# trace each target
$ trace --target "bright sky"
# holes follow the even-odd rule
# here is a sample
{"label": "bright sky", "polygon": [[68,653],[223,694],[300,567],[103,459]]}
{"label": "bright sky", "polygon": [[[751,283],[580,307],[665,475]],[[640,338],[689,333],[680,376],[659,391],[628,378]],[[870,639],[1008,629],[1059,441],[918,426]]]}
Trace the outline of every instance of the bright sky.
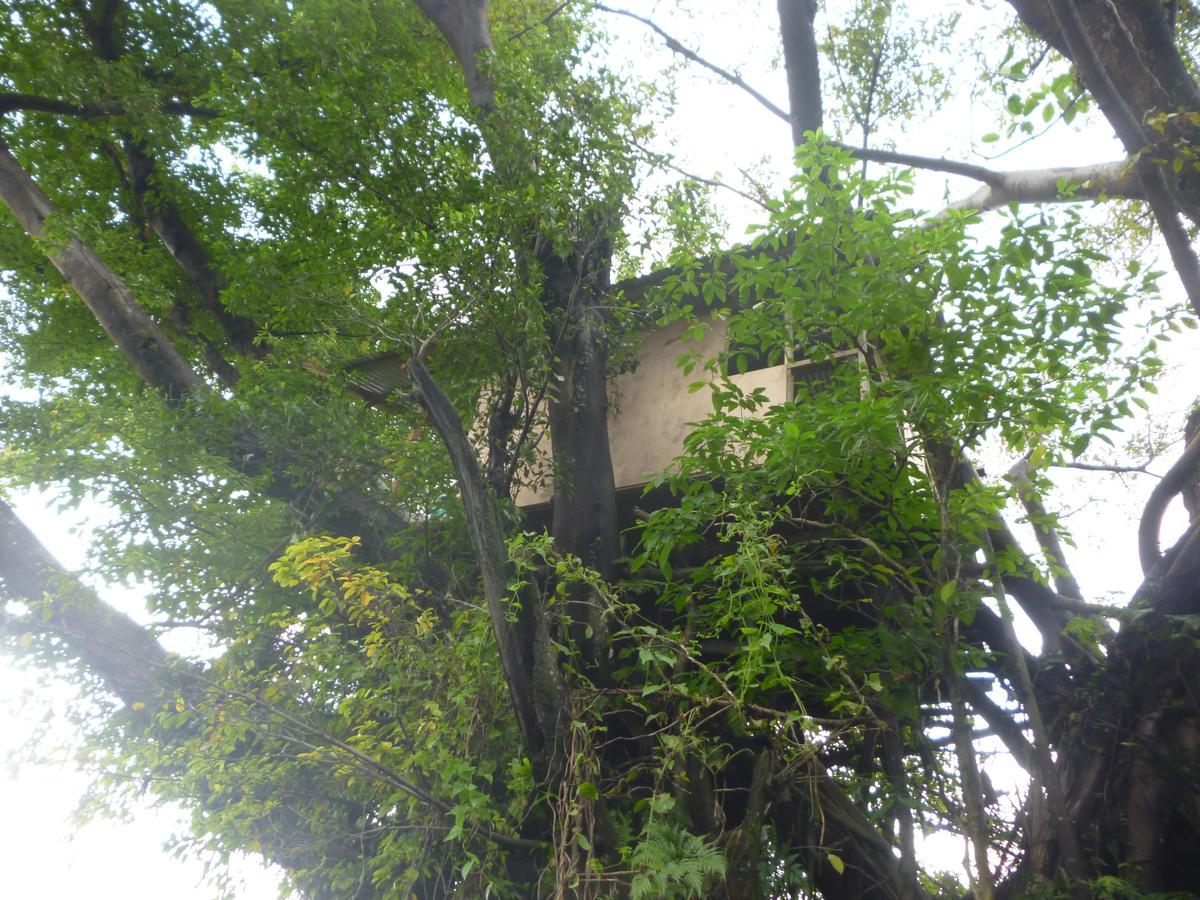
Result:
{"label": "bright sky", "polygon": [[[198,861],[179,861],[161,849],[181,821],[179,810],[141,808],[131,823],[97,822],[76,830],[69,820],[89,779],[68,761],[0,769],[0,861],[3,865],[2,895],[14,898],[209,898],[214,894]],[[690,68],[679,75],[676,110],[665,133],[676,139],[683,169],[744,186],[738,169],[746,168],[767,185],[778,186],[789,161],[788,128],[740,92]],[[1064,472],[1055,502],[1068,511],[1078,545],[1070,559],[1090,600],[1126,599],[1139,580],[1133,533],[1151,479]],[[775,0],[741,2],[628,0],[625,7],[650,17],[713,61],[734,69],[781,106],[787,106],[782,73],[776,69]],[[960,94],[924,121],[910,121],[893,139],[903,151],[978,161],[966,136],[993,130],[995,119],[980,103]],[[47,713],[62,714],[70,689],[36,689],[35,679],[0,657],[0,759],[20,749]],[[1121,155],[1106,125],[1057,128],[1045,137],[992,163],[997,168],[1013,169],[1104,161]],[[1157,425],[1177,435],[1200,378],[1200,336],[1191,333],[1170,351],[1170,370],[1149,418],[1130,425],[1133,431]],[[104,517],[98,506],[65,516],[48,508],[44,497],[13,498],[23,519],[69,568],[82,563],[88,538],[69,529]],[[624,69],[652,73],[676,60],[640,24],[615,18],[610,25],[621,41],[613,54]],[[250,900],[277,896],[277,877],[250,861],[237,862],[234,875],[244,880],[233,895]],[[726,192],[719,192],[735,241],[757,210]],[[106,598],[134,616],[145,617],[136,591],[101,587]],[[917,203],[938,207],[947,189],[943,178],[922,176]],[[909,4],[916,14],[943,12],[945,3],[915,0]],[[70,741],[70,729],[59,719],[50,728],[59,745]],[[961,844],[941,848],[949,866],[962,856]],[[972,84],[971,61],[955,70],[962,85]],[[951,197],[967,194],[974,186],[961,181],[948,189]],[[978,20],[987,12],[964,4],[964,14]],[[1172,297],[1179,291],[1170,277],[1163,284]],[[988,31],[979,38],[986,48]]]}

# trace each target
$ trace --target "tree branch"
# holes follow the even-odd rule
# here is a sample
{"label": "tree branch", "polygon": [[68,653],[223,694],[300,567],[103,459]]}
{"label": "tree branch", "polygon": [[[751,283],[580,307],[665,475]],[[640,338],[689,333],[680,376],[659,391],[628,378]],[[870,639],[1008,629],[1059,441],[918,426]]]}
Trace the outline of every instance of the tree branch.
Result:
{"label": "tree branch", "polygon": [[708,61],[684,45],[650,19],[627,10],[611,7],[602,3],[596,3],[595,8],[608,13],[628,18],[640,22],[660,36],[670,50],[718,75],[722,79],[744,91],[771,113],[785,122],[791,122],[789,114],[734,73]]}
{"label": "tree branch", "polygon": [[0,139],[0,198],[30,235],[48,243],[47,254],[55,266],[93,313],[101,326],[146,382],[163,393],[171,403],[178,404],[188,395],[206,390],[204,383],[161,330],[144,311],[125,283],[86,245],[74,234],[61,235],[47,229],[47,220],[58,211],[10,153],[6,144]]}
{"label": "tree branch", "polygon": [[[1000,207],[1012,202],[1028,203],[1097,198],[1103,196],[1144,199],[1142,188],[1131,174],[1129,162],[1121,161],[1075,167],[1061,167],[1006,172],[967,162],[879,149],[861,148],[830,140],[830,145],[851,154],[855,159],[921,169],[959,176],[982,182],[985,186],[947,209],[985,211]],[[672,51],[712,72],[746,93],[782,121],[792,124],[792,116],[734,73],[705,59],[684,45],[649,18],[624,10],[597,3],[597,9],[638,21],[658,34]],[[798,54],[792,63],[798,71],[795,89],[803,93],[814,79],[819,80],[814,63],[805,65],[800,48],[793,46],[793,53]],[[800,122],[820,122],[820,106],[808,98]],[[791,9],[798,4],[807,4],[812,0],[779,0],[781,15],[786,4],[789,16],[804,16],[804,11]],[[794,29],[803,29],[803,23],[797,24],[788,19]],[[791,40],[798,44],[804,43],[793,34]],[[789,90],[792,86],[792,74],[789,70]]]}
{"label": "tree branch", "polygon": [[1050,463],[1051,467],[1118,474],[1135,474],[1146,475],[1156,478],[1162,478],[1147,468],[1148,463],[1138,466],[1130,466],[1086,463],[1077,461],[1070,462]]}
{"label": "tree branch", "polygon": [[[43,242],[48,257],[95,316],[96,320],[145,383],[160,392],[171,406],[181,406],[188,396],[210,394],[208,386],[140,305],[130,288],[77,235],[57,233],[46,221],[58,211],[0,140],[0,197],[32,237]],[[360,489],[350,488],[341,496],[342,510],[322,517],[323,525],[336,533],[361,535],[376,561],[384,559],[383,544],[377,533],[381,525],[387,532],[404,527],[404,521],[393,511],[378,504]],[[260,436],[250,427],[244,425],[235,427],[231,447],[221,448],[232,469],[250,475],[263,474],[270,456]],[[287,503],[307,506],[312,500],[312,485],[278,473],[267,483],[266,494]]]}
{"label": "tree branch", "polygon": [[1015,721],[1013,716],[994,702],[976,679],[963,678],[963,688],[967,702],[987,723],[990,729],[1003,743],[1016,762],[1028,772],[1033,772],[1035,748],[1025,736],[1023,728]]}
{"label": "tree branch", "polygon": [[[1033,761],[1037,782],[1044,792],[1060,843],[1060,851],[1067,874],[1081,881],[1089,875],[1087,863],[1082,854],[1077,824],[1070,815],[1060,772],[1053,757],[1049,733],[1042,715],[1040,702],[1016,632],[1002,581],[993,576],[994,596],[1001,613],[1001,617],[1010,649],[1014,656],[1014,667],[1033,739]],[[997,571],[995,547],[985,531],[984,550],[988,565]]]}
{"label": "tree branch", "polygon": [[509,589],[510,576],[506,546],[495,498],[488,490],[458,413],[421,360],[414,357],[406,363],[410,375],[450,457],[464,506],[469,533],[481,575],[485,597],[514,713],[527,750],[533,755],[542,755],[561,729],[561,686],[553,659],[546,661],[534,671],[538,661],[528,659],[514,628],[512,617],[514,610]]}
{"label": "tree branch", "polygon": [[806,134],[820,131],[823,122],[819,60],[813,23],[818,8],[814,0],[778,0],[777,4],[787,80],[790,112],[788,118],[792,133],[793,146],[798,146],[804,142]]}
{"label": "tree branch", "polygon": [[[1124,139],[1129,152],[1140,154],[1143,148],[1153,144],[1143,126],[1118,90],[1089,37],[1073,0],[1048,0],[1049,7],[1071,57],[1089,88],[1104,107],[1107,116]],[[1170,256],[1194,310],[1200,315],[1200,262],[1179,219],[1178,206],[1172,196],[1169,185],[1161,167],[1148,158],[1141,158],[1137,170],[1147,199],[1167,245]]]}
{"label": "tree branch", "polygon": [[989,842],[981,774],[973,741],[972,726],[968,716],[961,677],[955,669],[953,656],[956,640],[955,631],[948,631],[944,638],[942,667],[944,683],[950,700],[952,715],[951,729],[954,736],[954,747],[959,769],[968,835],[973,853],[977,876],[972,883],[975,894],[981,900],[993,900],[995,887],[988,859]]}
{"label": "tree branch", "polygon": [[1014,203],[1045,203],[1096,200],[1108,197],[1145,200],[1145,191],[1134,171],[1134,163],[1126,160],[1073,167],[1062,167],[1004,172],[985,170],[975,177],[965,172],[954,173],[977,178],[986,183],[970,195],[952,203],[933,218],[940,218],[953,210],[989,211]]}
{"label": "tree branch", "polygon": [[164,189],[155,161],[140,142],[126,134],[124,144],[133,193],[144,212],[151,227],[199,294],[202,306],[212,317],[236,353],[243,356],[262,356],[254,342],[258,329],[254,322],[245,317],[229,312],[220,298],[226,282],[214,265],[207,250],[186,221],[181,211]]}
{"label": "tree branch", "polygon": [[0,581],[6,594],[29,605],[32,614],[23,617],[5,616],[0,627],[11,633],[43,633],[60,639],[71,655],[83,662],[127,707],[137,703],[149,704],[175,684],[171,677],[172,659],[148,631],[100,599],[96,593],[63,569],[5,501],[0,498]]}
{"label": "tree branch", "polygon": [[[120,104],[113,102],[77,104],[66,101],[18,92],[0,92],[0,115],[12,112],[40,112],[86,119],[94,119],[127,115],[127,110]],[[199,106],[184,100],[168,100],[158,106],[160,111],[167,114],[200,119],[217,119],[222,113],[214,108]]]}
{"label": "tree branch", "polygon": [[1033,469],[1028,458],[1023,458],[1009,470],[1008,476],[1013,482],[1039,545],[1051,570],[1058,593],[1071,600],[1080,601],[1084,599],[1078,583],[1067,563],[1064,548],[1056,530],[1049,525],[1050,518],[1035,489],[1031,476]]}
{"label": "tree branch", "polygon": [[1171,500],[1191,484],[1200,466],[1200,431],[1187,444],[1183,453],[1153,489],[1146,503],[1139,523],[1138,536],[1139,558],[1144,575],[1149,576],[1157,567],[1162,558],[1159,543],[1159,537],[1162,518]]}

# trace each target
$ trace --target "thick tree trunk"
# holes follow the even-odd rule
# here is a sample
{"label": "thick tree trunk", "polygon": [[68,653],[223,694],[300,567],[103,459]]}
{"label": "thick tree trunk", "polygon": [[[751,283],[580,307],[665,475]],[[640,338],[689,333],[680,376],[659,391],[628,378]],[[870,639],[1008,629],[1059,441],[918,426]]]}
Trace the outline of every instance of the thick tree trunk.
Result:
{"label": "thick tree trunk", "polygon": [[[543,294],[552,316],[552,332],[548,337],[556,351],[553,366],[557,387],[550,401],[549,422],[554,464],[553,534],[557,548],[574,556],[610,581],[616,574],[616,561],[620,554],[615,484],[608,432],[608,363],[607,318],[602,308],[608,301],[609,241],[600,237],[597,250],[582,250],[566,260],[550,255],[542,262],[546,275]],[[599,648],[604,645],[602,612],[596,598],[589,595],[573,597],[566,611],[574,623],[573,636],[591,662],[599,663]]]}
{"label": "thick tree trunk", "polygon": [[[615,487],[608,435],[608,354],[605,306],[608,302],[611,241],[605,231],[611,224],[600,215],[593,221],[581,221],[581,234],[566,254],[556,253],[548,236],[535,235],[531,243],[543,271],[542,302],[550,321],[547,339],[553,352],[552,368],[555,381],[549,400],[549,422],[553,456],[554,490],[552,533],[559,550],[574,555],[606,578],[612,578],[620,551]],[[507,181],[519,184],[529,175],[526,137],[497,123],[495,91],[484,66],[493,49],[485,0],[417,0],[417,5],[439,29],[455,53],[467,84],[469,97],[480,118],[482,132],[497,172]],[[597,599],[587,591],[575,591],[565,607],[573,638],[593,665],[600,662],[604,623]]]}

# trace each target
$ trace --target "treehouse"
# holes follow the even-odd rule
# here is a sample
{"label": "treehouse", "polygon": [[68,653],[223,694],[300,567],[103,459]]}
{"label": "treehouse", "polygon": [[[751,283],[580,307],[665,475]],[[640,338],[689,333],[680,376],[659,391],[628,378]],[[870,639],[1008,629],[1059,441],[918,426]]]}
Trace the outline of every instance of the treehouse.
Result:
{"label": "treehouse", "polygon": [[[808,360],[800,347],[787,347],[782,354],[729,345],[726,319],[703,312],[699,317],[704,329],[698,342],[695,337],[694,320],[681,320],[651,331],[641,338],[632,370],[609,380],[609,438],[616,487],[627,502],[638,495],[653,477],[667,469],[680,453],[693,426],[712,412],[713,406],[707,371],[699,368],[687,375],[679,364],[682,357],[691,355],[706,363],[726,356],[726,373],[734,385],[747,394],[760,389],[768,405],[790,402],[796,395],[796,385],[825,382],[839,359],[856,355],[854,350],[840,351],[821,361]],[[346,367],[355,392],[385,408],[389,398],[407,383],[401,355],[384,354],[353,362]],[[534,514],[549,505],[553,494],[550,435],[543,433],[524,483],[517,488],[516,505]]]}
{"label": "treehouse", "polygon": [[[704,333],[698,344],[688,333],[694,323],[681,320],[645,334],[638,348],[636,366],[630,372],[616,376],[610,381],[609,437],[616,487],[621,492],[640,492],[651,478],[665,470],[680,453],[691,427],[713,411],[710,387],[693,388],[707,377],[703,370],[685,374],[679,363],[681,357],[693,353],[706,362],[738,348],[728,347],[726,321],[703,313]],[[795,350],[772,357],[757,350],[731,355],[726,372],[736,386],[747,394],[761,388],[768,404],[788,403],[794,396],[797,383],[820,381],[828,377],[833,361],[812,362]],[[547,466],[543,466],[543,475],[517,490],[516,505],[530,510],[549,502],[552,496],[552,478]],[[550,439],[546,434],[536,452],[539,459],[550,459]]]}

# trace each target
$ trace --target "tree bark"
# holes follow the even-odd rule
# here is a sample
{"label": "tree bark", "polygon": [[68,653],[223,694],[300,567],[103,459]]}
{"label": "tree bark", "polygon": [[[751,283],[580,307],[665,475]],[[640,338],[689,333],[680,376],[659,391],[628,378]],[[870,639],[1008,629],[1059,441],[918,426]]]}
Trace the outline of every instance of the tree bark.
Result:
{"label": "tree bark", "polygon": [[822,127],[823,117],[819,63],[814,26],[817,4],[812,0],[777,0],[789,98],[789,116],[793,145],[798,147],[804,142],[806,133],[818,131]]}
{"label": "tree bark", "polygon": [[[526,597],[519,616],[509,589],[511,573],[496,500],[483,477],[458,414],[420,359],[412,358],[407,365],[424,404],[450,456],[465,509],[473,550],[481,573],[484,592],[515,717],[528,753],[539,760],[543,775],[550,765],[549,757],[561,752],[564,721],[563,689],[554,658],[545,611],[538,597]],[[525,626],[526,635],[518,634],[517,623]]]}
{"label": "tree bark", "polygon": [[[1028,28],[1077,65],[1084,82],[1097,101],[1131,157],[1146,156],[1166,163],[1158,167],[1167,177],[1180,209],[1195,224],[1200,224],[1200,173],[1190,164],[1175,174],[1169,164],[1183,148],[1200,144],[1200,92],[1175,44],[1167,13],[1168,5],[1157,0],[1079,0],[1069,4],[1082,24],[1083,34],[1101,63],[1098,70],[1080,57],[1079,48],[1057,21],[1056,5],[1041,0],[1008,0]],[[1105,78],[1102,73],[1119,73],[1119,77]],[[1162,115],[1161,127],[1150,120]]]}
{"label": "tree bark", "polygon": [[151,635],[141,626],[100,599],[95,592],[62,568],[6,502],[0,499],[0,581],[7,595],[30,605],[30,615],[7,618],[2,625],[7,632],[48,634],[60,640],[69,653],[84,663],[128,708],[137,703],[150,705],[176,683],[173,660]]}
{"label": "tree bark", "polygon": [[50,260],[94,314],[100,325],[147,384],[159,390],[174,404],[180,403],[189,395],[206,391],[206,386],[165,335],[143,310],[130,290],[100,258],[74,234],[62,234],[47,228],[47,220],[57,212],[54,206],[12,156],[4,142],[0,139],[0,198],[31,236],[45,242]]}
{"label": "tree bark", "polygon": [[[608,370],[607,317],[604,310],[608,302],[611,241],[606,231],[612,224],[602,216],[584,216],[580,224],[581,233],[567,253],[559,255],[548,236],[535,234],[530,244],[542,269],[542,304],[549,317],[548,345],[553,348],[552,371],[557,384],[549,399],[549,421],[553,458],[554,484],[552,534],[559,550],[577,557],[607,579],[613,576],[620,551],[615,484],[609,443],[607,386]],[[419,7],[435,23],[453,49],[466,79],[469,96],[480,118],[483,137],[501,178],[520,184],[528,174],[527,153],[524,136],[495,122],[496,95],[485,68],[493,47],[487,20],[487,0],[416,0]],[[565,609],[572,622],[572,636],[592,665],[601,665],[604,644],[602,611],[590,591],[574,589]]]}

